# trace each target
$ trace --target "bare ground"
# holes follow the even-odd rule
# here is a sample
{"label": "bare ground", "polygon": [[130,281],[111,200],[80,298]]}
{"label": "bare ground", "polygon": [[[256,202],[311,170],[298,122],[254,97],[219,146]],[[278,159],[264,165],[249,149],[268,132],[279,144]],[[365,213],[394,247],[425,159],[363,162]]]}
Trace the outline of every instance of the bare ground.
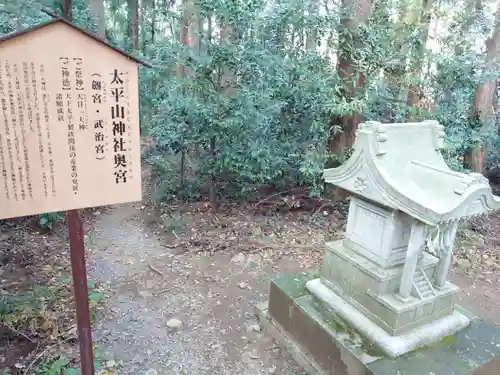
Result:
{"label": "bare ground", "polygon": [[[340,215],[327,204],[318,209],[303,208],[300,202],[288,197],[278,200],[278,207],[283,206],[282,213],[260,209],[269,202],[245,207],[231,206],[214,215],[204,203],[164,207],[156,210],[148,203],[123,205],[95,211],[92,215],[92,228],[86,236],[89,258],[89,280],[102,282],[109,298],[100,311],[93,335],[108,359],[112,373],[141,375],[154,368],[159,375],[182,374],[196,375],[207,374],[285,374],[294,375],[302,373],[290,356],[260,330],[252,304],[266,300],[270,278],[277,275],[300,273],[319,264],[321,260],[321,243],[342,231]],[[49,285],[60,278],[68,278],[68,253],[64,227],[57,228],[53,234],[42,234],[29,223],[18,227],[0,226],[0,298],[30,292],[38,285]],[[491,217],[461,235],[451,279],[462,288],[460,303],[496,323],[500,323],[500,245],[498,237],[500,222],[499,217]],[[32,329],[21,321],[16,331],[4,326],[0,329],[0,369],[9,368],[11,374],[23,374],[28,366],[39,364],[42,358],[65,352],[74,362],[76,351],[71,339],[75,336],[70,286],[65,288],[56,305],[42,311],[38,326]]]}
{"label": "bare ground", "polygon": [[[109,281],[110,298],[107,310],[94,332],[98,341],[117,362],[122,364],[121,375],[142,374],[152,368],[160,374],[187,374],[191,375],[212,374],[301,374],[301,368],[259,328],[252,305],[266,299],[270,278],[277,275],[299,273],[320,263],[319,251],[322,241],[337,234],[335,215],[319,213],[316,223],[312,225],[310,212],[299,212],[270,216],[254,214],[246,209],[233,209],[214,216],[203,204],[170,208],[159,217],[145,205],[124,205],[104,212],[97,216],[90,247],[92,251],[92,278]],[[500,317],[500,280],[490,276],[495,274],[495,267],[481,263],[463,265],[464,251],[459,252],[452,278],[463,290],[460,295],[461,304],[497,323]],[[462,246],[468,247],[471,254],[485,252],[485,247],[496,243],[496,238],[477,243],[478,234],[468,231],[462,238]],[[182,321],[182,328],[173,328],[167,324],[171,318]],[[500,248],[494,246],[487,251],[495,260]],[[497,228],[498,220],[494,218],[487,222]]]}
{"label": "bare ground", "polygon": [[[317,262],[318,253],[310,248],[312,243],[297,244],[301,235],[296,236],[289,248],[284,244],[292,238],[279,238],[282,234],[301,230],[293,227],[295,223],[261,217],[261,221],[248,221],[246,216],[231,216],[214,220],[225,227],[226,241],[211,238],[211,234],[220,232],[208,229],[197,235],[207,220],[191,222],[189,213],[184,216],[185,229],[177,228],[181,233],[173,235],[172,243],[164,243],[165,237],[160,237],[147,223],[149,215],[139,206],[129,205],[116,208],[98,216],[92,241],[92,278],[109,280],[112,293],[107,310],[94,332],[96,338],[118,362],[123,363],[121,374],[141,374],[152,367],[160,374],[253,374],[302,374],[301,370],[286,353],[261,331],[254,313],[254,303],[265,300],[271,276],[282,274],[303,272],[305,268]],[[231,229],[248,231],[249,243],[237,243],[238,234]],[[168,321],[173,318],[182,321],[181,328],[169,328]],[[177,239],[189,238],[186,243],[173,243]],[[197,213],[196,217],[209,218],[210,214]],[[206,253],[203,248],[214,250]]]}
{"label": "bare ground", "polygon": [[66,230],[62,224],[56,224],[51,233],[41,231],[38,226],[36,217],[0,221],[0,374],[23,374],[35,371],[40,363],[47,357],[56,356],[62,352],[74,352],[72,345],[75,341],[75,330],[73,301]]}

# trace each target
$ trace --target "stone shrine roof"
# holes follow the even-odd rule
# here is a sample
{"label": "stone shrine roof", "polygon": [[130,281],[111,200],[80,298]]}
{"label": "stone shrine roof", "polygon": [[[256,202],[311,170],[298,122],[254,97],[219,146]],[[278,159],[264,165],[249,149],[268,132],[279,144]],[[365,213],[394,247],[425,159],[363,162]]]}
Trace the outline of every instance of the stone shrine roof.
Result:
{"label": "stone shrine roof", "polygon": [[340,187],[356,195],[403,212],[430,225],[486,213],[490,211],[500,209],[500,197],[494,196],[488,181],[484,176],[475,173],[467,174],[452,171],[445,162],[442,155],[444,133],[442,125],[435,121],[426,121],[419,123],[382,124],[378,122],[367,122],[360,125],[357,132],[353,155],[340,167],[323,170],[325,181]]}

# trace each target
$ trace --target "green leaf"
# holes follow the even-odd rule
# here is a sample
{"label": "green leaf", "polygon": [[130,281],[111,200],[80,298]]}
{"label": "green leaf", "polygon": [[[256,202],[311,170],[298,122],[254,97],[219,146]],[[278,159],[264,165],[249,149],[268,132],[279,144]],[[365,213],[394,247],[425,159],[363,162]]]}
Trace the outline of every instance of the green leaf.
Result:
{"label": "green leaf", "polygon": [[105,297],[101,294],[96,292],[93,292],[89,293],[89,301],[92,302],[97,303],[103,300],[104,298]]}
{"label": "green leaf", "polygon": [[59,375],[64,368],[69,364],[69,360],[67,358],[63,357],[61,357],[53,362],[50,367],[50,371],[54,373],[54,375]]}
{"label": "green leaf", "polygon": [[64,375],[81,375],[81,369],[79,368],[68,368],[64,370]]}
{"label": "green leaf", "polygon": [[39,224],[42,228],[46,228],[50,221],[48,216],[46,215],[41,215],[39,219]]}

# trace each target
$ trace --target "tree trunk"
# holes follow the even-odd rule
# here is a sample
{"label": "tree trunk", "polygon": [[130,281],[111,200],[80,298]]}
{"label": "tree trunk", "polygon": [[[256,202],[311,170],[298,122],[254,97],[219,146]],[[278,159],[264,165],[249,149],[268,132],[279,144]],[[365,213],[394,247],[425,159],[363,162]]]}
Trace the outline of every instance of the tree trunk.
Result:
{"label": "tree trunk", "polygon": [[[357,70],[355,58],[350,51],[352,46],[339,44],[339,55],[337,68],[339,76],[344,82],[344,94],[348,100],[352,100],[357,96],[359,91],[364,89],[365,85],[365,77],[363,72]],[[329,146],[332,151],[339,153],[344,153],[353,146],[358,125],[364,120],[363,114],[358,112],[347,115],[340,119],[340,124],[342,128],[342,132],[334,134],[333,130],[334,120],[332,122],[332,130],[329,139]],[[343,0],[341,12],[346,15],[342,18],[340,33],[349,33],[359,26],[367,21],[371,13],[372,0]],[[361,44],[364,42],[358,37],[354,36],[351,40],[354,44]]]}
{"label": "tree trunk", "polygon": [[[187,46],[188,44],[188,36],[189,24],[190,20],[189,9],[191,4],[191,0],[182,0],[182,12],[180,25],[179,40],[180,44]],[[185,167],[186,151],[183,146],[184,140],[184,131],[181,135],[182,150],[181,151],[180,174],[180,180],[181,188],[183,188],[185,183],[184,179],[185,177]],[[181,78],[186,76],[186,69],[184,61],[182,56],[179,55],[177,65],[177,76]],[[185,90],[183,87],[181,90]]]}
{"label": "tree trunk", "polygon": [[[150,43],[146,43],[144,40],[144,54],[148,55],[154,51],[155,36],[156,22],[156,0],[151,0],[151,20],[150,39]],[[147,124],[151,124],[153,117],[153,107],[151,102],[148,102],[145,109],[146,115],[146,120]],[[155,90],[156,84],[154,77],[150,81],[149,87],[150,91],[150,97],[152,97]]]}
{"label": "tree trunk", "polygon": [[64,19],[70,22],[72,22],[72,0],[61,0],[62,16]]}
{"label": "tree trunk", "polygon": [[[416,76],[422,72],[425,55],[426,47],[432,15],[431,11],[433,6],[434,0],[423,0],[420,18],[419,42],[420,44],[415,52],[413,59],[412,58],[413,63],[411,67],[412,71],[412,75]],[[406,103],[409,108],[417,108],[420,104],[424,96],[423,89],[416,84],[411,83],[409,87],[408,92],[407,103]],[[407,120],[412,120],[412,112],[410,109],[407,113]]]}
{"label": "tree trunk", "polygon": [[[473,104],[472,115],[472,121],[481,123],[481,136],[485,136],[488,132],[493,116],[492,104],[494,99],[498,77],[498,59],[500,56],[500,6],[495,17],[495,24],[492,36],[487,40],[486,45],[487,50],[485,59],[486,67],[486,71],[490,73],[495,72],[495,75],[478,87]],[[466,154],[464,159],[467,167],[471,169],[474,173],[484,173],[485,145],[484,140],[483,142],[471,146]]]}
{"label": "tree trunk", "polygon": [[156,4],[156,0],[151,0],[152,10],[151,32],[151,46],[153,47],[155,42],[156,30],[156,21],[157,17]]}
{"label": "tree trunk", "polygon": [[[182,0],[182,14],[181,18],[180,27],[179,40],[180,44],[187,45],[188,43],[188,37],[189,17],[188,13],[187,8],[189,4],[189,0]],[[184,62],[180,56],[177,65],[177,76],[182,78],[185,74],[185,67]]]}
{"label": "tree trunk", "polygon": [[[465,4],[466,12],[465,20],[461,23],[459,28],[456,30],[457,35],[465,35],[469,34],[473,25],[478,22],[484,11],[484,7],[483,0],[466,0]],[[455,53],[457,56],[463,54],[463,45],[457,44],[455,47]]]}
{"label": "tree trunk", "polygon": [[318,9],[318,4],[317,0],[309,0],[308,9],[308,15],[306,25],[306,45],[305,43],[306,50],[313,51],[316,49],[317,31],[316,17]]}
{"label": "tree trunk", "polygon": [[129,19],[128,22],[128,35],[132,40],[132,47],[135,52],[139,49],[139,19],[138,0],[127,0],[128,2]]}
{"label": "tree trunk", "polygon": [[[191,0],[187,10],[188,16],[187,45],[191,50],[197,54],[201,54],[201,40],[203,29],[203,17],[201,16],[201,12],[198,6]],[[189,74],[194,77],[196,72],[190,70]]]}
{"label": "tree trunk", "polygon": [[[233,93],[234,87],[235,76],[234,72],[230,69],[224,66],[220,81],[220,86],[225,95],[230,95]],[[226,44],[231,45],[233,41],[233,33],[232,26],[225,23],[220,25],[221,35],[221,44]]]}
{"label": "tree trunk", "polygon": [[88,4],[92,17],[93,22],[97,25],[97,31],[96,35],[103,40],[106,40],[105,16],[104,0],[88,0]]}

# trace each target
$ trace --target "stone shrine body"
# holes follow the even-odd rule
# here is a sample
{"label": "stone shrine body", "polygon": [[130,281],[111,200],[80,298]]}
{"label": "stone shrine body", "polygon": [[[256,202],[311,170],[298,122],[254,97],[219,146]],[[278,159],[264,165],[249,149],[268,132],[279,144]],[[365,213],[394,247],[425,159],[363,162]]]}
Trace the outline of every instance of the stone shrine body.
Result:
{"label": "stone shrine body", "polygon": [[359,126],[353,155],[340,167],[324,170],[325,180],[352,193],[345,238],[325,244],[325,258],[320,278],[309,281],[306,286],[310,292],[390,357],[396,357],[455,333],[469,325],[469,318],[455,307],[458,288],[446,279],[452,260],[452,250],[460,219],[486,213],[500,208],[500,198],[494,196],[486,178],[478,174],[461,174],[449,169],[441,154],[444,134],[442,126],[432,120],[420,123],[390,124],[367,122]]}

